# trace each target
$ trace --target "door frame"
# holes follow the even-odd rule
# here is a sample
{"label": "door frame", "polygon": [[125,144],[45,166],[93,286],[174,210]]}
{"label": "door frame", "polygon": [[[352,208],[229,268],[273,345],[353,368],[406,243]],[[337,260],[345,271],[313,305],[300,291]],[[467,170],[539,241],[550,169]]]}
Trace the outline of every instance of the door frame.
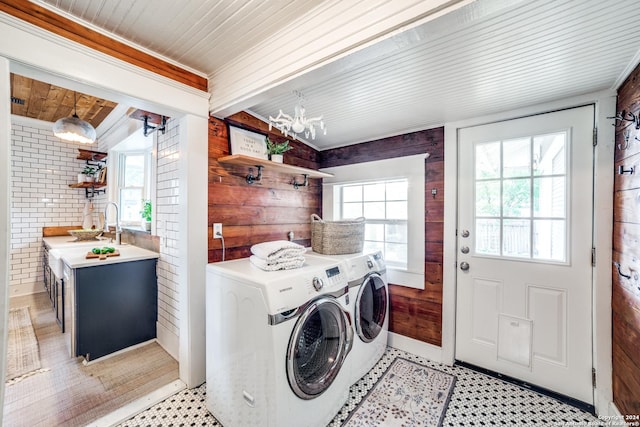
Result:
{"label": "door frame", "polygon": [[594,405],[598,414],[607,415],[613,414],[611,405],[613,397],[612,393],[611,330],[611,277],[612,245],[611,238],[613,226],[612,212],[613,205],[614,128],[611,120],[606,118],[615,115],[616,101],[615,91],[608,90],[586,95],[501,113],[455,122],[446,123],[444,127],[445,171],[444,190],[446,195],[444,205],[443,276],[442,351],[442,363],[452,364],[455,359],[456,278],[457,274],[456,263],[457,255],[456,248],[458,168],[458,130],[462,128],[518,118],[588,104],[595,104],[595,125],[598,131],[598,142],[594,154],[594,183],[593,196],[594,204],[593,237],[594,245],[597,249],[596,265],[593,269],[592,296],[592,337],[593,361],[597,374],[597,387],[594,391]]}
{"label": "door frame", "polygon": [[[7,39],[20,40],[20,43],[0,45],[0,90],[4,94],[9,93],[9,72],[33,73],[30,77],[41,78],[79,90],[122,102],[133,100],[142,107],[155,109],[179,120],[180,131],[179,144],[181,151],[179,166],[180,213],[178,250],[183,255],[179,277],[180,312],[187,315],[180,316],[179,353],[180,378],[190,389],[205,382],[204,310],[205,270],[207,259],[207,239],[202,233],[207,221],[206,209],[207,199],[200,196],[207,190],[208,102],[209,94],[139,68],[110,56],[79,45],[62,37],[34,27],[12,16],[0,16],[0,31]],[[0,241],[2,245],[0,266],[9,266],[8,244],[10,235],[7,213],[10,205],[10,195],[8,191],[0,201]],[[8,267],[5,276],[0,279],[0,315],[5,320],[0,326],[0,337],[6,345],[6,324],[8,313]],[[6,164],[10,158],[10,126],[4,126],[0,136],[0,164]],[[0,123],[11,123],[9,101],[0,110]],[[0,174],[0,185],[9,182],[10,167]],[[7,362],[5,352],[0,352],[0,368]],[[0,391],[4,397],[4,371],[2,369]],[[0,404],[0,418],[3,409]]]}

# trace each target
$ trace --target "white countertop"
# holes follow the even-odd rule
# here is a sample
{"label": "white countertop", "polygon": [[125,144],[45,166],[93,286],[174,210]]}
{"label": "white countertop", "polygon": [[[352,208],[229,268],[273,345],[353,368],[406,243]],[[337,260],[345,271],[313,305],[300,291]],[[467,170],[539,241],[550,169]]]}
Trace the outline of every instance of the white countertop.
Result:
{"label": "white countertop", "polygon": [[[155,252],[128,244],[118,245],[108,243],[108,240],[94,241],[75,241],[73,237],[69,236],[44,237],[43,240],[50,249],[55,249],[60,255],[61,260],[72,268],[79,268],[119,263],[149,259],[159,258],[159,254]],[[120,252],[120,256],[112,256],[105,259],[93,258],[86,259],[87,254],[93,247],[102,247],[105,246],[113,247]]]}

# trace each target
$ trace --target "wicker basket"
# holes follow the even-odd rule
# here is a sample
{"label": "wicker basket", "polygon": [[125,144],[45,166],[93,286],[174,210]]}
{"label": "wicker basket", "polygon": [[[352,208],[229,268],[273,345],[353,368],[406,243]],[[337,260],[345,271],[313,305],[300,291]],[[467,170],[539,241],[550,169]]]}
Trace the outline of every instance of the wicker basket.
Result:
{"label": "wicker basket", "polygon": [[311,214],[311,241],[313,251],[322,254],[333,255],[357,253],[363,251],[364,238],[365,218],[361,217],[353,220],[331,221],[325,221],[315,214]]}

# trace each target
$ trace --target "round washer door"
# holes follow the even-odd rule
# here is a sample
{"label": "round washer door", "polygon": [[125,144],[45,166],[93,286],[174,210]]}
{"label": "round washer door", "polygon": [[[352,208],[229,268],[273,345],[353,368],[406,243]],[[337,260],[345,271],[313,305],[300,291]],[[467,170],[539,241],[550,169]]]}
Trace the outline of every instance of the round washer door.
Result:
{"label": "round washer door", "polygon": [[356,331],[361,340],[368,343],[374,340],[382,331],[387,311],[387,306],[388,294],[387,287],[380,275],[374,273],[368,276],[360,288],[355,303],[355,319]]}
{"label": "round washer door", "polygon": [[286,360],[288,381],[295,394],[302,399],[312,399],[323,393],[332,383],[336,377],[350,348],[353,333],[347,316],[339,303],[335,298],[326,296],[315,300],[303,310],[293,330],[289,343]]}

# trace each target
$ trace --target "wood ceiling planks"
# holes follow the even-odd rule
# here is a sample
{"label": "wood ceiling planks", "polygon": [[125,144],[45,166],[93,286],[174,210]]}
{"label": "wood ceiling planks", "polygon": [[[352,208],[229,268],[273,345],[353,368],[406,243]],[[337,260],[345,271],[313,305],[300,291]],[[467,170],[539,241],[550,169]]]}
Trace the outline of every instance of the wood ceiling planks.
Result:
{"label": "wood ceiling planks", "polygon": [[[73,115],[74,111],[74,91],[47,83],[14,74],[11,74],[11,97],[24,101],[23,106],[12,101],[11,108],[12,114],[50,122],[54,122],[59,119]],[[98,127],[117,105],[117,103],[77,92],[76,97],[76,103],[77,115],[82,119],[88,122],[94,127]]]}

